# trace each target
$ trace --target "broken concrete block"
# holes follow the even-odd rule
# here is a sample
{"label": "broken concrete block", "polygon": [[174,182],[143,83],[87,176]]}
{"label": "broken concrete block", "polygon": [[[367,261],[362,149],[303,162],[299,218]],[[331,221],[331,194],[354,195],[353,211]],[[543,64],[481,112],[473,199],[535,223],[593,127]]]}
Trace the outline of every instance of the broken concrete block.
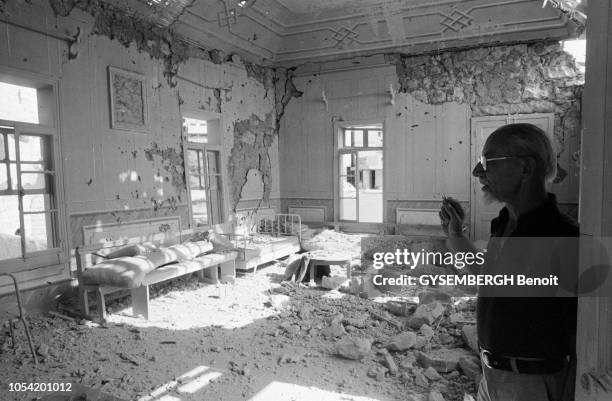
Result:
{"label": "broken concrete block", "polygon": [[434,302],[439,302],[444,304],[452,302],[450,295],[440,291],[423,291],[418,294],[419,300],[419,305],[428,304]]}
{"label": "broken concrete block", "polygon": [[335,347],[335,353],[343,358],[355,360],[360,360],[367,356],[371,355],[371,348],[372,340],[368,339],[358,338],[348,338],[350,339],[345,339],[338,342]]}
{"label": "broken concrete block", "polygon": [[372,368],[367,372],[367,376],[371,378],[375,379],[378,381],[383,381],[386,373],[387,371],[388,370],[382,367],[374,367],[376,368]]}
{"label": "broken concrete block", "polygon": [[321,282],[321,286],[326,289],[331,290],[337,290],[343,287],[348,287],[349,283],[349,279],[345,277],[337,276],[333,276],[331,277],[327,276],[323,276]]}
{"label": "broken concrete block", "polygon": [[443,305],[439,302],[436,301],[428,304],[419,305],[416,309],[413,315],[410,319],[408,323],[409,327],[416,329],[418,329],[424,324],[430,325],[439,317],[443,314],[445,309]]}
{"label": "broken concrete block", "polygon": [[337,324],[335,323],[330,326],[330,333],[332,337],[340,337],[346,334],[347,333],[343,326],[341,324]]}
{"label": "broken concrete block", "polygon": [[449,319],[451,323],[460,325],[463,324],[475,324],[475,321],[471,315],[460,312],[456,313],[454,313],[449,316]]}
{"label": "broken concrete block", "polygon": [[355,326],[353,327],[362,328],[366,328],[366,324],[367,316],[361,316],[363,317],[353,318],[344,318],[342,322],[346,325]]}
{"label": "broken concrete block", "polygon": [[49,354],[49,346],[43,343],[37,348],[36,353],[41,356],[43,357],[47,357]]}
{"label": "broken concrete block", "polygon": [[470,355],[467,351],[457,348],[453,349],[437,349],[426,353],[418,351],[416,355],[419,362],[424,368],[432,367],[440,373],[447,373],[459,368],[459,359]]}
{"label": "broken concrete block", "polygon": [[446,345],[450,344],[454,342],[454,337],[445,332],[442,332],[438,334],[438,339],[440,344]]}
{"label": "broken concrete block", "polygon": [[422,335],[428,339],[434,336],[435,332],[434,331],[429,325],[425,324],[421,326],[419,330]]}
{"label": "broken concrete block", "polygon": [[442,378],[434,368],[430,366],[423,372],[424,376],[428,378],[429,380],[436,381],[441,379]]}
{"label": "broken concrete block", "polygon": [[427,388],[429,387],[429,382],[427,378],[425,377],[423,373],[419,372],[418,371],[415,375],[415,384],[420,387]]}
{"label": "broken concrete block", "polygon": [[445,401],[444,397],[443,396],[439,390],[433,390],[429,393],[427,401]]}
{"label": "broken concrete block", "polygon": [[475,379],[479,375],[481,374],[481,366],[479,358],[474,356],[467,356],[459,359],[459,365],[461,369],[466,376],[471,379]]}
{"label": "broken concrete block", "polygon": [[462,338],[469,347],[474,353],[479,354],[478,340],[477,333],[477,329],[475,325],[464,325],[461,330]]}
{"label": "broken concrete block", "polygon": [[413,332],[407,332],[397,335],[390,339],[389,344],[385,347],[390,351],[404,351],[409,349],[415,345],[417,338],[416,334]]}
{"label": "broken concrete block", "polygon": [[429,340],[425,337],[420,335],[418,335],[414,347],[416,349],[422,349],[427,345],[428,341]]}
{"label": "broken concrete block", "polygon": [[410,353],[405,357],[404,357],[400,363],[400,367],[403,369],[409,370],[413,369],[414,365],[413,365],[416,361],[416,359],[412,353]]}
{"label": "broken concrete block", "polygon": [[398,374],[399,370],[393,358],[386,349],[383,349],[379,352],[384,356],[385,360],[385,365],[387,366],[388,370],[392,376],[396,376]]}
{"label": "broken concrete block", "polygon": [[384,305],[387,310],[396,315],[403,316],[410,316],[416,308],[418,304],[411,302],[389,301]]}

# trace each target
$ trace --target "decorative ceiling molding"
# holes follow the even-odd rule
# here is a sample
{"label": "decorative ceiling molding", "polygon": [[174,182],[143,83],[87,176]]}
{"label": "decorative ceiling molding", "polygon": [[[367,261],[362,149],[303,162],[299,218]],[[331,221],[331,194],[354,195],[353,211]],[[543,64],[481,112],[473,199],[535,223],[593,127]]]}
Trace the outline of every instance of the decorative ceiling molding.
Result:
{"label": "decorative ceiling molding", "polygon": [[[377,2],[373,0],[358,0],[359,7],[347,5],[344,9],[332,8],[330,1],[316,0],[307,6],[300,5],[294,0],[259,0],[250,8],[235,7],[235,0],[197,0],[179,18],[174,26],[179,31],[185,32],[195,41],[224,50],[229,53],[239,53],[248,59],[269,65],[291,66],[313,61],[389,52],[401,52],[411,54],[461,47],[472,47],[476,44],[507,43],[540,39],[564,39],[576,35],[579,27],[560,11],[551,7],[542,8],[542,0],[500,0],[493,2],[486,0],[413,0]],[[308,15],[295,13],[295,8],[302,11],[318,3],[321,9]]]}

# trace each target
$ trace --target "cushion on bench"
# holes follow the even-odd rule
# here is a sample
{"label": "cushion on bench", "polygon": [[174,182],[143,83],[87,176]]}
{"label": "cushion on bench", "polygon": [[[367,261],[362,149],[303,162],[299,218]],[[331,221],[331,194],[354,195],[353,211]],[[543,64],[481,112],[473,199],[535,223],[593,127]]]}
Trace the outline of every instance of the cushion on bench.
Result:
{"label": "cushion on bench", "polygon": [[101,263],[92,266],[85,269],[83,276],[85,283],[126,288],[133,288],[141,285],[145,276],[157,268],[177,262],[189,261],[208,252],[213,249],[213,245],[208,241],[198,241],[179,244],[164,248],[149,248],[145,245],[136,244],[115,251],[119,254],[128,254],[146,249],[152,250],[144,255],[126,256],[105,260]]}
{"label": "cushion on bench", "polygon": [[147,256],[141,255],[130,257],[130,256],[111,259],[85,269],[82,276],[85,284],[92,284],[117,287],[126,288],[134,288],[140,286],[144,278],[149,272],[153,271],[156,267]]}
{"label": "cushion on bench", "polygon": [[103,256],[108,259],[113,259],[123,257],[129,257],[148,254],[158,249],[158,248],[154,243],[146,242],[148,243],[136,244],[132,244],[119,249],[114,251],[107,252],[104,249],[97,252],[95,252],[99,255]]}

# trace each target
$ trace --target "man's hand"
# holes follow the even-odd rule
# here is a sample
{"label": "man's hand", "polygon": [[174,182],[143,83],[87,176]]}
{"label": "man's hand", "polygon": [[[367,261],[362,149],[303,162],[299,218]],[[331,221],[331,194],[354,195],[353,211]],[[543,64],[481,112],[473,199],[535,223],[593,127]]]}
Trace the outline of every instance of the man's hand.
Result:
{"label": "man's hand", "polygon": [[465,217],[465,213],[459,202],[450,197],[444,197],[439,214],[441,221],[441,225],[446,235],[450,237],[458,237],[462,235],[463,231],[463,221]]}

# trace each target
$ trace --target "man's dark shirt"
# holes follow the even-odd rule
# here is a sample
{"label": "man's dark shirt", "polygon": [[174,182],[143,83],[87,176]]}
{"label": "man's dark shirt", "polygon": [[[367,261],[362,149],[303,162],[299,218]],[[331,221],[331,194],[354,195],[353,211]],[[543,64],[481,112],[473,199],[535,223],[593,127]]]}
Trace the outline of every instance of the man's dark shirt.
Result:
{"label": "man's dark shirt", "polygon": [[[576,298],[562,298],[558,297],[542,298],[523,298],[479,297],[477,304],[477,327],[480,346],[496,354],[511,357],[543,358],[563,356],[574,352],[577,306]],[[554,194],[549,194],[546,202],[535,209],[519,217],[515,230],[511,233],[510,237],[579,237],[578,225],[574,220],[560,212]],[[491,221],[491,237],[502,237],[510,216],[507,209],[503,208],[497,217]],[[498,255],[490,255],[495,250],[487,250],[487,260],[494,260]]]}

